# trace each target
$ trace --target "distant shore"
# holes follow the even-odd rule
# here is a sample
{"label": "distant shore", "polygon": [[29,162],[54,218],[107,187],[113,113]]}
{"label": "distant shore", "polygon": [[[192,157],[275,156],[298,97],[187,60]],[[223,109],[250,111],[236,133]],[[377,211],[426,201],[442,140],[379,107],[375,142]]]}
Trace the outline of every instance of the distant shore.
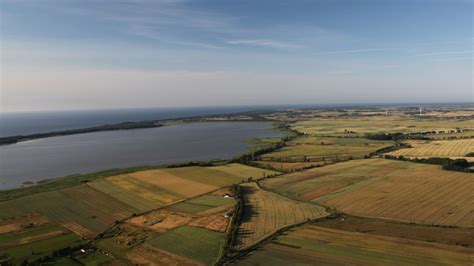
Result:
{"label": "distant shore", "polygon": [[31,140],[38,139],[61,136],[107,131],[141,129],[162,127],[168,125],[180,123],[201,122],[224,122],[238,121],[242,122],[249,121],[266,121],[266,119],[257,115],[253,113],[239,113],[230,115],[228,114],[205,116],[201,116],[182,118],[156,120],[152,120],[133,122],[124,122],[113,124],[109,124],[98,126],[67,130],[55,131],[51,132],[22,135],[9,136],[0,138],[0,146],[4,145],[8,145]]}

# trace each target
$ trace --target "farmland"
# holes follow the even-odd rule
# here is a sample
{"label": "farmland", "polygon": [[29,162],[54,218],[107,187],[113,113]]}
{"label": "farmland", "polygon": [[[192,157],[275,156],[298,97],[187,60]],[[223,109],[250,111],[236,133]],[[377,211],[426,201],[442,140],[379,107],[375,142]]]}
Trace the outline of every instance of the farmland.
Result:
{"label": "farmland", "polygon": [[467,157],[466,155],[470,153],[474,152],[474,139],[461,139],[457,140],[448,140],[426,141],[408,141],[412,148],[406,148],[402,149],[389,153],[390,155],[397,156],[402,156],[412,158],[442,157],[451,158],[462,158],[474,161],[474,157]]}
{"label": "farmland", "polygon": [[[224,171],[203,167],[172,168],[159,170],[143,171],[99,179],[82,185],[56,190],[39,193],[7,201],[0,202],[0,218],[7,218],[32,213],[42,213],[52,222],[61,224],[85,237],[91,238],[110,227],[116,221],[124,219],[134,214],[158,208],[188,198],[207,193],[217,189],[221,186],[226,186],[240,182],[247,173],[261,176],[265,173],[274,173],[271,171],[234,164]],[[234,176],[231,169],[235,169],[239,172]]]}
{"label": "farmland", "polygon": [[474,188],[474,182],[471,174],[441,170],[439,166],[419,164],[381,159],[368,159],[351,161],[286,175],[262,181],[263,186],[293,198],[318,202],[329,206],[333,206],[343,212],[361,216],[385,218],[426,224],[453,225],[473,227],[474,203],[471,192]]}
{"label": "farmland", "polygon": [[378,150],[392,146],[394,143],[390,141],[378,141],[361,138],[340,138],[318,137],[301,137],[286,143],[285,147],[277,151],[262,155],[261,159],[265,161],[302,162],[316,162],[323,161],[330,162],[352,158],[362,158]]}
{"label": "farmland", "polygon": [[344,265],[348,263],[358,265],[454,265],[470,265],[473,260],[472,249],[462,247],[387,236],[346,231],[310,225],[306,225],[282,235],[241,261],[238,261],[237,265],[254,265],[263,264],[284,265],[307,264],[317,264]]}
{"label": "farmland", "polygon": [[474,124],[473,120],[459,119],[415,119],[407,117],[391,116],[387,117],[383,116],[373,116],[369,117],[341,118],[322,119],[318,118],[312,119],[302,119],[293,124],[291,128],[307,134],[320,135],[343,136],[362,136],[371,133],[391,133],[395,132],[402,133],[432,132],[443,133],[456,132],[465,129],[470,130],[474,129]]}
{"label": "farmland", "polygon": [[[43,217],[36,215],[17,217],[16,219],[8,219],[0,221],[3,229],[0,235],[0,254],[5,254],[9,256],[14,264],[19,264],[25,261],[31,262],[44,257],[50,256],[54,253],[67,247],[71,248],[80,246],[86,243],[80,236],[61,226],[48,223]],[[31,221],[27,224],[25,222],[25,217]]]}
{"label": "farmland", "polygon": [[[224,234],[197,227],[189,226],[185,225],[149,240],[147,243],[152,246],[171,253],[208,265],[215,263],[221,254],[224,241]],[[178,245],[175,243],[181,243]]]}
{"label": "farmland", "polygon": [[[389,161],[378,171],[381,171],[380,177],[375,177],[348,187],[341,189],[317,199],[318,202],[334,207],[343,212],[360,216],[375,217],[426,224],[451,225],[470,227],[474,227],[474,202],[473,198],[474,182],[472,174],[441,170],[439,166],[417,164],[402,162],[393,162]],[[362,176],[369,174],[366,168],[355,165],[345,171]],[[374,163],[385,162],[381,159],[375,159]]]}
{"label": "farmland", "polygon": [[226,198],[209,195],[204,195],[199,197],[179,203],[170,206],[170,207],[166,208],[173,211],[176,211],[193,214],[197,214],[211,211],[216,209],[218,210],[224,208],[225,210],[229,206],[233,206],[236,202],[231,198]]}
{"label": "farmland", "polygon": [[[227,161],[189,163],[187,167],[144,167],[107,171],[46,181],[39,185],[0,193],[0,256],[7,253],[17,265],[25,259],[38,262],[47,258],[47,263],[75,265],[108,263],[112,265],[212,265],[218,263],[244,265],[266,264],[285,265],[309,264],[406,265],[443,264],[470,265],[474,260],[474,181],[472,173],[443,170],[442,166],[384,158],[384,154],[409,158],[442,157],[471,159],[467,155],[473,151],[474,139],[467,138],[473,131],[472,117],[463,110],[450,117],[442,111],[430,111],[430,116],[411,115],[411,109],[401,109],[389,116],[380,110],[368,108],[363,110],[291,110],[266,114],[265,117],[282,121],[283,126],[306,133],[291,132],[290,136],[264,152]],[[392,140],[375,140],[381,132],[414,133],[406,138]],[[258,140],[270,144],[277,143],[275,139]],[[67,250],[67,256],[51,256]],[[402,148],[401,142],[410,144],[412,148]],[[84,255],[77,247],[89,249]]]}
{"label": "farmland", "polygon": [[242,222],[238,230],[238,240],[236,246],[237,249],[245,249],[255,244],[271,235],[281,228],[306,221],[316,219],[327,215],[324,209],[319,206],[292,200],[271,192],[261,190],[256,183],[247,183],[242,185],[244,197],[244,207],[242,217]]}
{"label": "farmland", "polygon": [[311,201],[328,194],[346,187],[351,186],[365,180],[369,180],[372,178],[380,178],[381,176],[390,174],[394,171],[406,171],[415,165],[395,161],[381,160],[354,160],[346,162],[335,164],[284,175],[274,178],[267,179],[261,182],[262,186],[273,191],[280,193],[286,196],[300,200]]}

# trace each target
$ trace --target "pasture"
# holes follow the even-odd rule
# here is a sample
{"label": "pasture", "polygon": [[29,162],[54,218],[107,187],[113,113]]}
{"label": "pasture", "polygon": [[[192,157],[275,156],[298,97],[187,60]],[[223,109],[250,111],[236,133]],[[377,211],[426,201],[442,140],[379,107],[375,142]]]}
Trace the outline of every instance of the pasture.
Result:
{"label": "pasture", "polygon": [[249,256],[235,264],[242,265],[257,265],[261,264],[280,265],[314,264],[343,265],[347,264],[356,265],[470,265],[474,259],[472,249],[456,246],[385,236],[346,231],[309,225],[305,225],[299,228],[291,230],[254,252]]}
{"label": "pasture", "polygon": [[147,241],[147,244],[170,253],[175,254],[206,265],[213,265],[222,254],[225,238],[224,234],[197,227],[184,225],[175,229],[159,235]]}
{"label": "pasture", "polygon": [[426,141],[408,141],[406,142],[412,146],[411,148],[406,148],[395,151],[387,154],[395,156],[402,156],[410,158],[427,158],[432,157],[457,158],[462,158],[466,159],[470,161],[474,161],[474,157],[466,157],[467,154],[474,152],[474,139],[460,139],[458,140],[448,140]]}
{"label": "pasture", "polygon": [[323,217],[327,215],[325,209],[316,205],[295,201],[277,194],[260,189],[256,183],[247,183],[242,185],[244,201],[244,207],[242,215],[241,223],[238,230],[236,248],[242,250],[248,248],[278,231],[279,229],[306,221]]}

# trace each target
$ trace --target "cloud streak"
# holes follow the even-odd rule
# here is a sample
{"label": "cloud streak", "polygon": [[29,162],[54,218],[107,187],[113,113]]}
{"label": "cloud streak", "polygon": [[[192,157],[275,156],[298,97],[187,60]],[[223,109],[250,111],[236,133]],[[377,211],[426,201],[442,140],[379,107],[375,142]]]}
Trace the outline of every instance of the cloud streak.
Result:
{"label": "cloud streak", "polygon": [[304,46],[302,45],[297,44],[288,42],[280,41],[268,39],[243,39],[241,40],[230,40],[226,42],[227,44],[236,45],[244,45],[258,47],[268,47],[278,49],[295,49],[304,48]]}

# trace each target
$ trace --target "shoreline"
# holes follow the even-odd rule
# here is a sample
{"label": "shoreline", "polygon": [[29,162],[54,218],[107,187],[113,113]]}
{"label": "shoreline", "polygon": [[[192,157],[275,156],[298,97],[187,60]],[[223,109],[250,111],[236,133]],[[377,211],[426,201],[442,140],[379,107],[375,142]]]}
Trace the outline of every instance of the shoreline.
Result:
{"label": "shoreline", "polygon": [[[198,166],[220,164],[224,164],[238,161],[247,156],[256,152],[270,148],[272,145],[262,142],[260,143],[255,143],[247,148],[244,152],[236,153],[231,158],[218,158],[206,160],[197,160],[189,161],[185,160],[172,163],[154,164],[146,164],[104,169],[91,172],[75,173],[68,175],[42,179],[38,181],[25,181],[20,186],[0,189],[0,201],[7,199],[9,194],[16,194],[19,192],[22,194],[27,191],[35,191],[40,190],[40,192],[61,187],[65,184],[70,184],[66,186],[77,185],[81,183],[86,182],[105,176],[109,176],[109,173],[114,175],[120,173],[134,172],[146,169],[151,169],[168,168],[190,166]],[[281,133],[281,137],[275,137],[281,142],[282,142],[291,135],[291,132],[287,131],[284,125],[268,121],[257,121],[268,123],[268,130]],[[216,121],[214,122],[258,122],[256,121]],[[180,123],[175,123],[170,125],[182,124]],[[200,121],[203,122],[212,122],[210,121]]]}
{"label": "shoreline", "polygon": [[[108,131],[128,130],[139,129],[156,128],[176,124],[198,122],[257,122],[270,121],[257,114],[267,112],[269,111],[267,110],[259,112],[255,111],[229,114],[210,115],[189,117],[185,117],[169,119],[149,120],[133,122],[123,122],[112,124],[107,124],[98,126],[74,129],[48,132],[42,133],[36,133],[24,135],[17,135],[4,137],[0,137],[0,146],[10,145],[26,141],[53,137],[74,135],[81,134]],[[248,119],[238,119],[244,115]]]}

